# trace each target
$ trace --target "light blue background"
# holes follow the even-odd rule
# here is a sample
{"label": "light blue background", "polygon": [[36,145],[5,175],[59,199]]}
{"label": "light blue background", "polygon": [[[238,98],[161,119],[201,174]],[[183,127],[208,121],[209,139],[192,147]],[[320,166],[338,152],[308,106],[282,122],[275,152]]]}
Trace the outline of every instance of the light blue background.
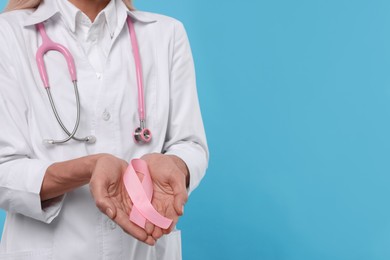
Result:
{"label": "light blue background", "polygon": [[244,259],[390,259],[390,159],[390,2],[386,0],[329,0],[325,1],[307,0],[240,1],[172,0],[156,1],[138,0],[135,5],[140,9],[163,13],[177,18],[184,22],[191,41],[197,70],[199,94],[211,152],[211,159],[207,176],[201,186],[192,195],[180,224],[183,231],[183,252],[185,260]]}

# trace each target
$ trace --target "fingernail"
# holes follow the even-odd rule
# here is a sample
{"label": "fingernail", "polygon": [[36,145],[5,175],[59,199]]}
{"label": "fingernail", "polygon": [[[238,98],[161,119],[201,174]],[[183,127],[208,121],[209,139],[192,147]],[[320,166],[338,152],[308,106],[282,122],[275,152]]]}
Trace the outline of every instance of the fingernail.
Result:
{"label": "fingernail", "polygon": [[113,212],[109,207],[106,211],[106,215],[111,219],[113,218]]}
{"label": "fingernail", "polygon": [[184,205],[182,205],[182,214],[184,214]]}

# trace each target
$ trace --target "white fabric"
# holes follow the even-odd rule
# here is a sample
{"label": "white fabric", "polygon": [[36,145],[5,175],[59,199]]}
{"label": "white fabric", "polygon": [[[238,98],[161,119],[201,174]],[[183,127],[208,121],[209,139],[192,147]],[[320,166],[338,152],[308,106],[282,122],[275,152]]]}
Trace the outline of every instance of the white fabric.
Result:
{"label": "white fabric", "polygon": [[118,32],[122,27],[121,25],[117,26],[117,13],[115,1],[110,1],[106,8],[100,12],[92,23],[88,17],[72,4],[70,2],[62,0],[56,0],[61,11],[62,9],[62,19],[71,31],[73,32],[87,57],[90,63],[94,68],[97,73],[102,73],[107,59],[109,50],[113,41],[112,40],[117,30]]}
{"label": "white fabric", "polygon": [[[186,33],[181,23],[169,17],[139,11],[129,12],[121,0],[114,0],[114,9],[103,11],[102,20],[96,20],[97,42],[89,47],[89,51],[80,43],[80,39],[93,31],[78,31],[80,14],[69,12],[55,1],[43,1],[37,10],[23,10],[6,13],[0,15],[0,190],[0,207],[8,211],[0,248],[0,259],[59,259],[180,259],[180,231],[176,231],[160,240],[154,248],[144,245],[126,234],[96,208],[87,185],[73,191],[48,204],[41,205],[39,192],[46,169],[51,163],[98,153],[110,153],[128,161],[151,152],[160,152],[177,155],[184,160],[191,174],[189,192],[195,189],[204,175],[208,160],[208,152],[197,97],[192,56]],[[75,58],[82,107],[80,128],[76,134],[81,137],[92,134],[98,139],[95,144],[78,143],[72,140],[66,144],[49,147],[42,144],[42,140],[48,138],[60,139],[65,136],[55,119],[37,69],[35,55],[41,40],[33,24],[44,21],[50,39],[65,45]],[[65,125],[72,129],[76,116],[76,110],[73,89],[64,59],[59,53],[51,52],[45,56],[52,93]],[[151,129],[153,136],[152,143],[145,145],[136,145],[133,140],[133,131],[138,125],[137,89],[134,63],[126,21],[127,14],[134,18],[144,73],[147,126]]]}

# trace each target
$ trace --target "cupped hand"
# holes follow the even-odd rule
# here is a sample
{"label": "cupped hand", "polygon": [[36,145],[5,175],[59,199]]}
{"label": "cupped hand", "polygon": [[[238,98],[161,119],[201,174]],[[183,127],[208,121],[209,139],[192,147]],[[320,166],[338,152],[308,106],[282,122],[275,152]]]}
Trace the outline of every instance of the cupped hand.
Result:
{"label": "cupped hand", "polygon": [[158,212],[164,216],[173,220],[171,226],[167,229],[162,229],[158,227],[154,227],[151,223],[147,222],[147,229],[153,228],[152,237],[157,240],[159,238],[164,234],[170,233],[173,229],[178,221],[179,217],[184,214],[184,206],[188,198],[186,187],[188,171],[183,161],[176,156],[154,153],[145,155],[141,159],[145,160],[148,165],[153,184],[153,190],[152,204]]}
{"label": "cupped hand", "polygon": [[[148,232],[133,223],[129,219],[129,214],[132,208],[132,204],[123,182],[123,175],[128,166],[127,162],[109,154],[103,155],[97,160],[91,175],[90,186],[90,190],[93,197],[98,208],[121,227],[126,233],[147,244],[154,245],[156,240],[151,235],[155,227],[149,223],[147,228]],[[162,196],[158,195],[159,199]]]}

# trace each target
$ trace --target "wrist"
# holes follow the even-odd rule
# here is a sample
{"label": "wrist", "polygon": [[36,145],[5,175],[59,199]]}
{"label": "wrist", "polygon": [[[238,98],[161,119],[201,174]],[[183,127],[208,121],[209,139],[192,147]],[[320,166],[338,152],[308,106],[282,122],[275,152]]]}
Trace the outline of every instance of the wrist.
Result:
{"label": "wrist", "polygon": [[81,186],[89,183],[92,175],[92,173],[99,158],[103,156],[101,153],[96,155],[90,155],[66,161],[54,163],[47,168],[42,183],[40,192],[41,200],[43,201],[54,198]]}
{"label": "wrist", "polygon": [[94,172],[96,165],[99,159],[101,159],[103,157],[109,155],[107,154],[101,153],[103,154],[97,154],[86,156],[87,160],[85,160],[85,165],[90,178],[92,177],[92,173]]}

